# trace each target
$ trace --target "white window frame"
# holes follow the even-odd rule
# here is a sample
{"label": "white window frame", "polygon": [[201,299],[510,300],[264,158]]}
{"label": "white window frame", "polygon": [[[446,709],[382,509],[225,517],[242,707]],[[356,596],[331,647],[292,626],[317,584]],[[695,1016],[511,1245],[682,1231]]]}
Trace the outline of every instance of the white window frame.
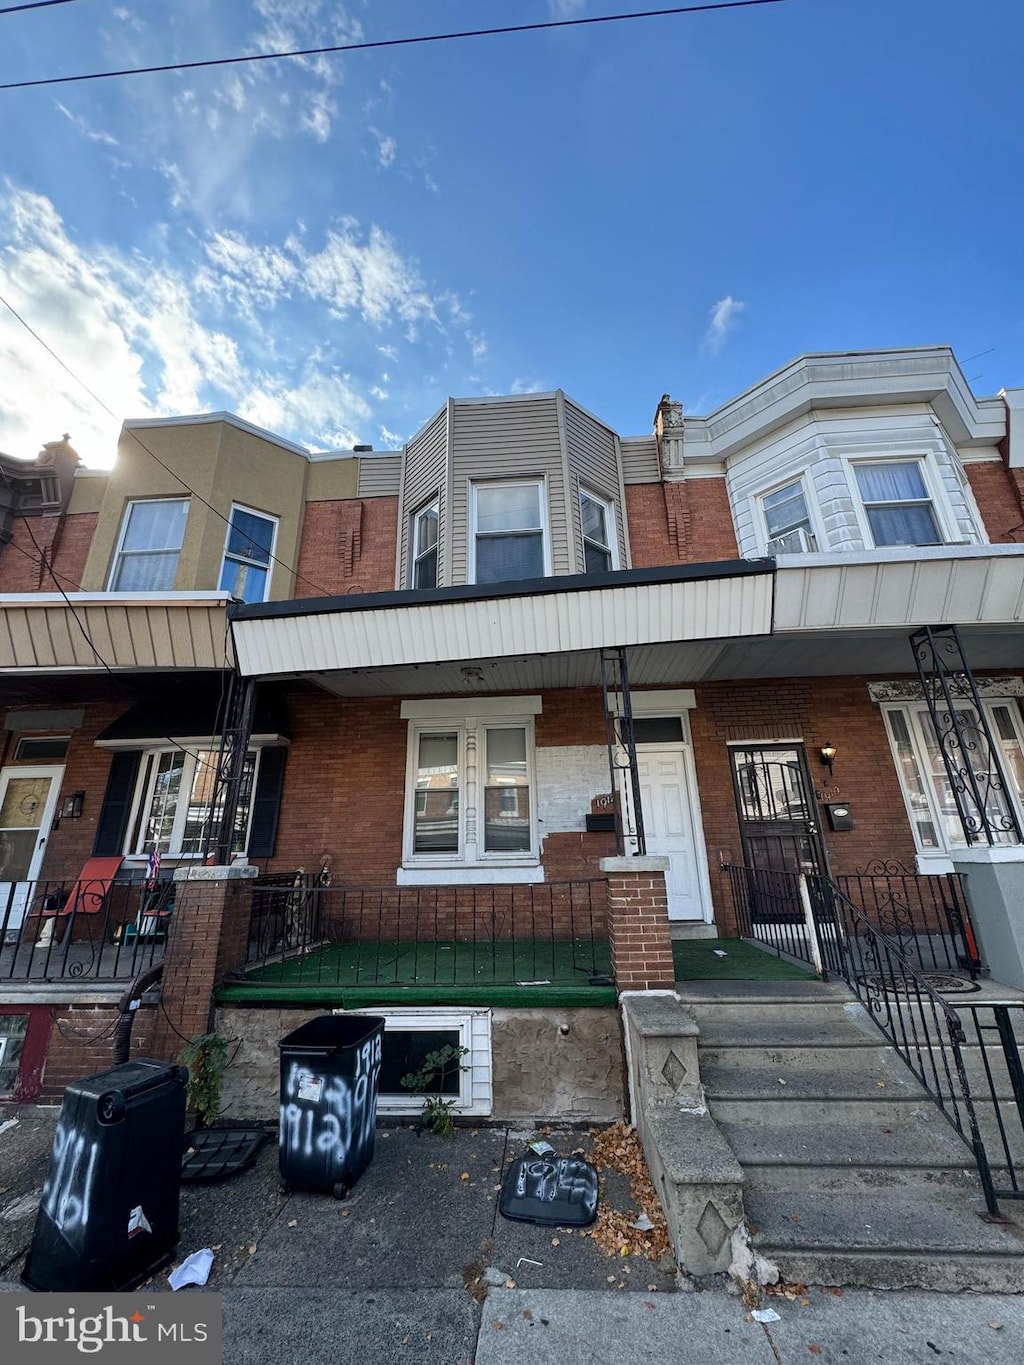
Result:
{"label": "white window frame", "polygon": [[547,479],[545,475],[502,479],[472,479],[468,485],[468,539],[467,556],[468,582],[476,584],[477,504],[477,493],[480,488],[507,487],[535,487],[539,490],[540,518],[540,532],[542,539],[543,577],[549,577],[552,573],[551,536]]}
{"label": "white window frame", "polygon": [[[470,698],[403,702],[401,715],[409,724],[403,830],[403,863],[397,874],[398,884],[476,884],[544,881],[540,852],[535,743],[535,716],[541,711],[541,698],[537,696]],[[530,798],[530,848],[524,852],[485,851],[486,734],[489,729],[520,728],[526,731],[527,780]],[[458,734],[459,847],[456,852],[424,853],[415,851],[415,815],[420,735],[451,732]],[[468,838],[468,812],[473,801],[475,843]]]}
{"label": "white window frame", "polygon": [[[117,542],[107,582],[107,592],[121,591],[113,587],[120,567],[124,543],[134,506],[156,503],[166,503],[183,504],[190,509],[190,498],[166,498],[141,498],[127,500],[123,512]],[[186,512],[185,523],[182,533],[182,544],[177,548],[178,562],[175,568],[176,577],[185,537],[187,533],[188,512]],[[127,551],[130,556],[135,556],[159,552]],[[161,553],[170,553],[170,551],[162,551]]]}
{"label": "white window frame", "polygon": [[[599,547],[609,552],[611,561],[608,572],[620,568],[618,550],[618,535],[614,504],[612,500],[581,483],[578,489],[578,499],[580,518],[580,525],[582,572],[586,575],[586,547],[589,540],[584,531],[583,510],[583,499],[588,499],[602,508],[604,512],[606,532],[609,538],[608,544]],[[598,542],[590,541],[595,546]]]}
{"label": "white window frame", "polygon": [[[485,1117],[493,1111],[492,1013],[488,1007],[456,1011],[446,1007],[384,1007],[349,1010],[334,1009],[332,1013],[362,1014],[385,1019],[385,1032],[459,1030],[459,1046],[467,1048],[467,1054],[462,1060],[459,1096],[455,1100],[454,1112],[459,1115]],[[420,1114],[425,1099],[410,1092],[403,1094],[387,1092],[378,1095],[378,1110],[382,1113],[407,1116]]]}
{"label": "white window frame", "polygon": [[[201,858],[201,852],[183,852],[181,847],[188,811],[187,793],[191,791],[200,751],[217,753],[219,740],[212,737],[207,740],[191,740],[177,744],[151,744],[140,750],[140,763],[133,793],[123,846],[123,855],[128,862],[146,861],[151,846],[144,836],[150,813],[160,754],[166,753],[183,753],[184,761],[178,805],[173,822],[170,848],[160,856],[172,860],[190,861]],[[249,843],[262,755],[263,745],[250,743],[247,751],[255,754],[255,760],[248,816],[245,833],[245,849]],[[133,840],[133,833],[137,829],[138,837]]]}
{"label": "white window frame", "polygon": [[[879,456],[844,457],[855,515],[864,546],[882,553],[894,550],[939,548],[943,544],[960,543],[960,535],[948,501],[947,493],[928,453],[903,452]],[[857,467],[869,465],[883,465],[917,463],[941,539],[936,546],[877,546],[875,541],[856,475]]]}
{"label": "white window frame", "polygon": [[411,513],[409,537],[410,552],[409,563],[409,587],[416,590],[416,569],[419,560],[424,553],[419,544],[419,526],[421,517],[432,510],[436,511],[438,526],[438,538],[435,546],[436,554],[434,587],[439,586],[441,562],[440,495],[436,494],[422,503]]}
{"label": "white window frame", "polygon": [[[952,871],[951,855],[968,847],[966,840],[953,842],[948,838],[942,814],[938,807],[931,778],[928,754],[917,717],[927,707],[923,699],[909,699],[901,701],[881,703],[882,713],[902,712],[906,724],[937,842],[934,847],[925,847],[920,840],[910,792],[904,782],[900,757],[891,724],[885,719],[884,726],[919,863],[919,870],[939,872]],[[1024,747],[1024,731],[1017,699],[1011,695],[982,698],[982,706],[990,729],[994,737],[998,735],[993,709],[1001,706],[1007,709],[1018,742]],[[1020,796],[1011,780],[1007,787],[1007,797],[1024,829],[1024,809]]]}
{"label": "white window frame", "polygon": [[757,491],[753,496],[755,520],[755,530],[759,552],[768,554],[768,544],[774,537],[770,534],[763,499],[794,484],[799,484],[807,512],[811,535],[814,540],[814,553],[828,549],[828,542],[820,518],[816,498],[812,496],[807,476],[808,471],[804,470],[796,474],[790,474]]}
{"label": "white window frame", "polygon": [[[263,596],[255,601],[265,602],[269,598],[276,557],[277,542],[280,522],[280,518],[263,510],[234,502],[231,505],[228,523],[226,527],[218,583],[223,575],[225,565],[229,559],[236,565],[250,563],[255,567],[266,570]],[[232,527],[233,516],[236,511],[247,513],[272,523],[273,531],[268,561],[265,565],[229,554],[228,548]]]}

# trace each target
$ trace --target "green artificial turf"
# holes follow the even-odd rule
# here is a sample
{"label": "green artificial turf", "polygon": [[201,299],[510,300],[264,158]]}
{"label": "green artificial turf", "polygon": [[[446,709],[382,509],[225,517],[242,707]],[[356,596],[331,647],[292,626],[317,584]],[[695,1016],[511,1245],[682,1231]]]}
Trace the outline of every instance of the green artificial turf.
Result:
{"label": "green artificial turf", "polygon": [[[739,939],[692,939],[673,942],[673,952],[677,980],[778,980],[813,979],[815,974],[756,946]],[[726,956],[717,956],[722,951]]]}
{"label": "green artificial turf", "polygon": [[493,941],[444,941],[326,944],[307,953],[288,956],[246,972],[246,984],[306,988],[399,987],[563,986],[588,987],[592,976],[610,976],[610,961],[607,941],[572,941],[499,940]]}

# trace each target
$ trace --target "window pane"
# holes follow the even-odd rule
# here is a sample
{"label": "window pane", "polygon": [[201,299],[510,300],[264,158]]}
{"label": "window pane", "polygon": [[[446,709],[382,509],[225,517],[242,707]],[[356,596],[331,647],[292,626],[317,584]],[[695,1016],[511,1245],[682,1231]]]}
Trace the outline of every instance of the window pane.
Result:
{"label": "window pane", "polygon": [[929,496],[924,483],[919,463],[915,461],[878,464],[856,465],[855,472],[862,499],[867,502],[888,502],[904,500],[927,500]]}
{"label": "window pane", "polygon": [[486,851],[528,852],[531,846],[530,819],[530,798],[527,767],[526,730],[522,727],[488,728],[486,739],[487,771],[484,818]]}
{"label": "window pane", "polygon": [[37,738],[24,738],[19,741],[15,757],[20,760],[56,760],[65,758],[67,754],[69,745],[69,739],[65,737],[41,737]]}
{"label": "window pane", "polygon": [[146,823],[144,845],[138,852],[150,852],[155,844],[161,853],[168,853],[172,846],[173,826],[177,808],[185,757],[182,751],[160,753],[157,763],[157,769],[148,819]]}
{"label": "window pane", "polygon": [[899,775],[910,806],[912,823],[915,829],[919,845],[923,849],[934,849],[940,846],[935,826],[932,820],[930,805],[912,742],[905,715],[901,711],[887,712],[888,721],[896,746]]}
{"label": "window pane", "polygon": [[414,852],[421,853],[459,852],[458,733],[440,734],[424,734],[419,737],[418,762],[414,819]]}
{"label": "window pane", "polygon": [[436,505],[426,509],[418,515],[416,526],[416,549],[418,555],[437,545],[439,518],[438,509]]}
{"label": "window pane", "polygon": [[227,547],[229,554],[253,560],[264,565],[269,563],[274,534],[275,522],[271,519],[235,507],[232,511]]}
{"label": "window pane", "polygon": [[1019,802],[1024,800],[1024,754],[1011,718],[1010,707],[1006,705],[993,706],[994,728],[999,743],[1003,767],[1007,780],[1013,787]]}
{"label": "window pane", "polygon": [[521,530],[539,530],[541,526],[540,515],[540,487],[535,484],[521,485],[482,485],[477,487],[476,518],[477,531],[482,533]]}
{"label": "window pane", "polygon": [[607,527],[607,521],[606,508],[598,502],[584,495],[581,500],[581,509],[583,533],[585,537],[607,547],[609,542]]}
{"label": "window pane", "polygon": [[[199,750],[197,755],[182,841],[182,852],[188,854],[201,854],[208,830],[219,824],[223,805],[220,801],[215,810],[210,809],[214,794],[218,754],[213,750]],[[256,751],[248,751],[245,758],[232,839],[232,853],[243,852],[245,848],[253,781],[256,763]]]}
{"label": "window pane", "polygon": [[168,591],[173,590],[178,561],[178,550],[167,553],[125,554],[121,555],[111,590],[123,592]]}
{"label": "window pane", "polygon": [[[397,1028],[384,1030],[382,1042],[382,1057],[378,1085],[379,1094],[398,1095],[414,1104],[414,1092],[401,1085],[402,1078],[421,1069],[428,1053],[450,1047],[456,1050],[461,1046],[461,1033],[458,1028],[434,1030]],[[444,1075],[435,1077],[429,1087],[429,1093],[458,1097],[461,1087],[461,1069],[466,1063],[456,1059],[445,1070]]]}
{"label": "window pane", "polygon": [[433,588],[437,586],[437,550],[436,546],[431,551],[417,558],[414,571],[413,588]]}
{"label": "window pane", "polygon": [[681,718],[668,716],[655,718],[635,718],[634,723],[634,736],[637,743],[678,743],[683,741],[683,730]]}
{"label": "window pane", "polygon": [[806,504],[801,485],[794,483],[764,496],[762,500],[769,538],[774,538],[788,531],[803,526],[808,528],[809,522]]}
{"label": "window pane", "polygon": [[526,729],[518,728],[492,728],[487,730],[487,783],[525,783],[527,779]]}
{"label": "window pane", "polygon": [[8,1015],[0,1017],[0,1094],[9,1095],[16,1087],[25,1036],[27,1032],[28,1015]]}
{"label": "window pane", "polygon": [[521,535],[479,536],[476,543],[476,583],[485,583],[518,580],[544,576],[543,539],[541,534]]}
{"label": "window pane", "polygon": [[888,507],[869,506],[865,509],[876,546],[922,545],[939,544],[941,540],[930,505],[911,505]]}
{"label": "window pane", "polygon": [[585,566],[586,573],[610,572],[612,568],[612,557],[610,551],[585,540],[584,546]]}
{"label": "window pane", "polygon": [[171,501],[138,502],[130,505],[128,522],[122,545],[122,551],[180,550],[188,512],[188,500]]}
{"label": "window pane", "polygon": [[265,601],[267,587],[268,569],[226,558],[223,567],[219,586],[221,591],[227,592],[232,596],[247,603],[256,603]]}

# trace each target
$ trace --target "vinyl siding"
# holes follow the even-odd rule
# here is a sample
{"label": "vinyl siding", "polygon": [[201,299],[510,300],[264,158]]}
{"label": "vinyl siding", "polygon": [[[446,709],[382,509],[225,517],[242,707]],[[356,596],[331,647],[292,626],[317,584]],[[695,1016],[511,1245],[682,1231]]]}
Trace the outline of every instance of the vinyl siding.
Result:
{"label": "vinyl siding", "polygon": [[404,460],[404,474],[400,499],[398,536],[399,550],[398,586],[410,587],[409,540],[411,515],[435,494],[439,494],[439,532],[438,587],[454,581],[446,575],[447,561],[446,544],[449,534],[448,495],[448,408],[446,404],[406,446]]}
{"label": "vinyl siding", "polygon": [[563,405],[570,488],[569,514],[576,553],[576,572],[585,572],[582,536],[580,499],[580,487],[599,495],[611,503],[614,509],[619,568],[628,567],[624,530],[625,522],[617,445],[615,433],[566,399]]}
{"label": "vinyl siding", "polygon": [[656,483],[660,481],[660,470],[655,436],[622,438],[620,443],[624,483]]}
{"label": "vinyl siding", "polygon": [[402,458],[398,453],[370,458],[359,458],[358,469],[357,496],[361,498],[380,496],[396,496],[400,490]]}
{"label": "vinyl siding", "polygon": [[452,435],[451,584],[468,582],[468,532],[470,485],[473,480],[492,480],[543,476],[547,482],[551,570],[556,574],[569,574],[571,562],[569,532],[566,515],[566,489],[557,395],[551,394],[532,399],[521,398],[454,405]]}

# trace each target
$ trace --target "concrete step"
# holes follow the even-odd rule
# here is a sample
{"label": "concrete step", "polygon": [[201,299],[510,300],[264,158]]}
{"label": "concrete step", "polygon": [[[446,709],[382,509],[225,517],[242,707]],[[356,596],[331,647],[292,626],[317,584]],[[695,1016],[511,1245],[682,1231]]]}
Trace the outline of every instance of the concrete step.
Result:
{"label": "concrete step", "polygon": [[843,982],[823,983],[817,980],[793,981],[685,981],[676,983],[676,992],[683,1004],[698,1006],[705,1004],[719,1005],[726,1004],[758,1005],[843,1003],[855,999],[849,987]]}
{"label": "concrete step", "polygon": [[709,1107],[741,1165],[751,1190],[795,1190],[807,1188],[850,1190],[895,1186],[924,1186],[947,1183],[978,1185],[972,1154],[948,1124],[931,1106],[907,1111],[899,1122],[892,1118],[855,1123],[846,1106],[833,1106],[829,1116],[803,1121],[796,1115],[757,1116],[757,1105],[750,1105],[740,1118],[721,1118],[714,1100]]}
{"label": "concrete step", "polygon": [[885,1134],[887,1129],[911,1126],[917,1131],[937,1116],[933,1102],[921,1091],[898,1093],[879,1098],[874,1095],[863,1098],[810,1098],[790,1094],[748,1098],[726,1098],[708,1095],[709,1108],[720,1123],[773,1127],[782,1123],[792,1130],[804,1124],[822,1130],[841,1127],[845,1130]]}
{"label": "concrete step", "polygon": [[746,1098],[788,1098],[876,1099],[881,1096],[922,1095],[923,1090],[907,1066],[888,1047],[763,1049],[738,1047],[699,1049],[700,1075],[708,1096],[715,1099]]}
{"label": "concrete step", "polygon": [[764,1006],[691,1007],[700,1031],[701,1047],[743,1046],[767,1048],[813,1046],[834,1048],[876,1046],[884,1039],[858,1003],[825,1005],[811,1005],[782,1009]]}
{"label": "concrete step", "polygon": [[747,1219],[755,1246],[765,1254],[842,1248],[847,1252],[996,1255],[1020,1257],[1024,1252],[1024,1235],[1019,1227],[986,1221],[984,1200],[956,1190],[928,1190],[926,1198],[916,1191],[886,1191],[884,1196],[862,1192],[855,1194],[831,1193],[826,1197],[810,1189],[778,1192],[750,1190],[745,1200]]}
{"label": "concrete step", "polygon": [[[782,1250],[771,1257],[785,1282],[887,1290],[916,1289],[949,1293],[1019,1294],[1024,1270],[1024,1258],[1007,1255],[903,1251],[892,1254],[883,1250],[859,1251],[822,1247],[809,1250],[800,1249]],[[908,1356],[888,1356],[892,1360],[906,1360]]]}

